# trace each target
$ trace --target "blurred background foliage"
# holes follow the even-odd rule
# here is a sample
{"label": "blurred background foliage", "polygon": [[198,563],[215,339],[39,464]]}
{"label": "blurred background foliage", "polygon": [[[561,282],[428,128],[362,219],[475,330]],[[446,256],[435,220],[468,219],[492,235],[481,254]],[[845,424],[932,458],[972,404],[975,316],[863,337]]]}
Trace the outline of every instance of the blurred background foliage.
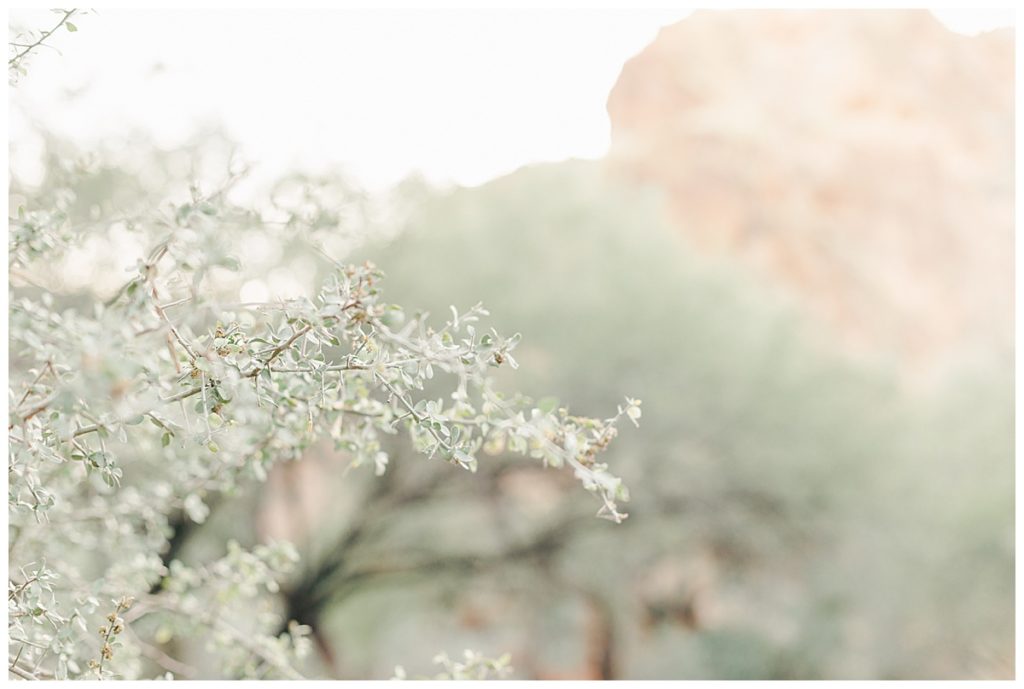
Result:
{"label": "blurred background foliage", "polygon": [[[411,674],[429,673],[435,652],[471,646],[493,656],[509,651],[517,678],[898,678],[1007,677],[1013,674],[1013,363],[1009,355],[959,369],[926,388],[908,386],[892,365],[850,359],[831,347],[786,298],[728,262],[701,256],[667,222],[658,193],[622,183],[602,162],[571,161],[528,167],[476,188],[435,189],[413,178],[380,199],[360,195],[342,175],[285,175],[272,193],[232,188],[271,215],[303,218],[302,231],[285,221],[264,252],[249,252],[240,275],[223,275],[223,292],[235,298],[246,282],[284,273],[294,291],[311,290],[329,265],[313,243],[344,260],[373,259],[388,275],[383,288],[390,302],[438,314],[484,301],[501,332],[523,332],[514,386],[539,399],[552,395],[579,414],[602,414],[626,394],[644,400],[643,426],[617,440],[609,461],[631,489],[630,518],[620,526],[592,518],[595,505],[572,487],[572,478],[498,455],[484,462],[477,476],[416,457],[396,441],[386,476],[353,469],[329,447],[320,447],[300,463],[280,465],[258,492],[212,500],[213,514],[202,526],[181,517],[165,558],[197,563],[221,556],[225,542],[289,538],[303,555],[303,570],[281,596],[282,610],[314,628],[319,650],[311,670],[340,678],[387,677],[399,663]],[[69,214],[79,226],[111,210],[124,213],[188,194],[188,179],[222,180],[234,154],[230,141],[215,131],[172,153],[130,140],[87,155],[40,133],[45,174],[38,186],[12,177],[12,209],[29,197],[36,204],[72,191]],[[73,280],[57,266],[49,278],[70,302],[105,296],[105,274],[117,285],[132,253],[124,228],[92,227],[94,243],[84,278]],[[179,638],[173,654],[201,667],[204,649]]]}
{"label": "blurred background foliage", "polygon": [[[622,389],[645,400],[644,429],[618,448],[617,465],[633,491],[632,520],[621,530],[604,529],[580,544],[580,555],[566,557],[565,570],[611,599],[623,677],[723,677],[943,676],[1010,661],[1012,632],[1013,388],[1005,360],[958,375],[928,392],[908,392],[892,370],[851,362],[823,347],[784,300],[727,265],[700,258],[660,219],[658,198],[622,188],[599,163],[571,162],[525,169],[481,187],[456,191],[428,201],[399,240],[367,252],[389,271],[392,295],[403,303],[438,311],[457,294],[485,300],[503,326],[525,331],[520,384],[539,396],[554,391],[580,409],[602,408]],[[619,567],[590,566],[611,550]]]}

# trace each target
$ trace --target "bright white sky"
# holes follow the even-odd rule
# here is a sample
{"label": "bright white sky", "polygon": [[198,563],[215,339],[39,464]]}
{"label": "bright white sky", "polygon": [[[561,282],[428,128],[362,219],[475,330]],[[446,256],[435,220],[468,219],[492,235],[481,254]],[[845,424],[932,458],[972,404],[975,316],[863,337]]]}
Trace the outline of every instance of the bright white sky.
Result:
{"label": "bright white sky", "polygon": [[[241,145],[246,158],[268,171],[297,164],[309,170],[340,164],[365,186],[380,189],[417,170],[433,182],[475,185],[529,163],[604,156],[610,140],[605,100],[624,62],[652,40],[660,27],[684,18],[690,10],[434,11],[221,10],[171,11],[107,10],[75,20],[80,31],[56,35],[52,43],[63,52],[43,51],[17,87],[16,96],[45,127],[83,143],[137,129],[150,132],[158,146],[175,146],[202,122],[220,122]],[[943,10],[936,14],[954,30],[970,33],[1013,24],[1012,10]],[[47,27],[55,16],[44,10],[12,11],[12,24]],[[10,136],[16,141],[26,124],[12,107]],[[65,104],[61,94],[85,89],[83,96]],[[15,165],[26,159],[13,150]]]}

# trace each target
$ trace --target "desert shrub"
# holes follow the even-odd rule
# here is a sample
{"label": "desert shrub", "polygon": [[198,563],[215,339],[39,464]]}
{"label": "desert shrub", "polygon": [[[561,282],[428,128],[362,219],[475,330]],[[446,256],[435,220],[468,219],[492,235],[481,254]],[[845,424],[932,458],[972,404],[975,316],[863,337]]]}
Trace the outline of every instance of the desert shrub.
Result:
{"label": "desert shrub", "polygon": [[[484,306],[452,307],[444,320],[407,312],[384,298],[384,274],[372,264],[346,265],[331,259],[319,238],[342,234],[341,220],[328,199],[301,193],[264,211],[236,204],[228,196],[242,175],[236,170],[214,188],[161,178],[162,187],[112,199],[102,192],[129,175],[94,158],[55,159],[42,185],[12,187],[9,244],[10,291],[9,550],[10,653],[15,672],[37,677],[135,677],[146,671],[145,657],[173,672],[183,666],[153,645],[175,637],[207,637],[223,674],[242,677],[300,676],[292,665],[309,647],[302,625],[285,626],[273,598],[299,555],[287,542],[243,547],[233,540],[220,558],[194,567],[160,557],[181,524],[205,522],[211,499],[249,490],[280,462],[298,461],[317,439],[326,438],[355,465],[382,476],[390,462],[380,438],[404,432],[415,451],[475,473],[481,455],[510,451],[571,472],[597,497],[601,516],[620,522],[627,489],[601,459],[621,418],[639,419],[639,400],[626,399],[604,420],[578,416],[559,406],[505,391],[492,372],[515,367],[520,335],[504,336],[487,324]],[[318,292],[275,301],[241,302],[238,289],[251,277],[237,253],[259,242],[277,259],[299,243],[327,267]],[[102,269],[103,264],[129,269],[123,278]],[[307,193],[314,185],[289,180]]]}

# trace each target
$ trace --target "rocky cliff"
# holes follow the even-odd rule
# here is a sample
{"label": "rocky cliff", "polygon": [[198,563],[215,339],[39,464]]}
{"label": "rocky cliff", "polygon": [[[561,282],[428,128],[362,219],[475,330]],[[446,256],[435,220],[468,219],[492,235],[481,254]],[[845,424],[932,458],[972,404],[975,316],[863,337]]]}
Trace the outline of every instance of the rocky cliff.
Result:
{"label": "rocky cliff", "polygon": [[927,11],[702,11],[661,31],[654,42],[626,64],[607,102],[612,125],[611,164],[616,171],[666,190],[671,217],[696,250],[731,257],[788,292],[851,351],[894,356],[902,364],[927,367],[963,354],[1013,346],[1014,184],[1014,63],[1012,30],[967,37],[950,32]]}

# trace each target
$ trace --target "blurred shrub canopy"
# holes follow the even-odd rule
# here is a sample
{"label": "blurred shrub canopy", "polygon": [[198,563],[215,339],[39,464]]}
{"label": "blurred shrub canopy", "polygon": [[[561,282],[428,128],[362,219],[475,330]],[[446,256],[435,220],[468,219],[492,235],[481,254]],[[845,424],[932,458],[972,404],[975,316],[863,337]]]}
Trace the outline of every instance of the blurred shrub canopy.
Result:
{"label": "blurred shrub canopy", "polygon": [[[629,526],[588,537],[562,566],[614,602],[623,677],[930,677],[1001,674],[1012,657],[1013,481],[1013,362],[993,357],[990,366],[951,374],[945,384],[923,394],[905,390],[893,370],[845,361],[812,336],[787,303],[723,264],[713,265],[695,255],[662,220],[657,198],[618,186],[597,163],[571,162],[524,169],[478,188],[457,190],[426,201],[399,240],[367,250],[391,276],[391,289],[408,305],[439,311],[451,294],[473,294],[492,306],[502,326],[530,332],[520,351],[526,391],[539,395],[555,390],[586,408],[606,406],[621,388],[645,400],[644,430],[623,450],[617,465],[633,494]],[[644,596],[689,600],[695,609],[644,629]],[[645,592],[645,580],[677,568],[675,590]],[[592,567],[609,550],[617,553],[615,567]]]}

